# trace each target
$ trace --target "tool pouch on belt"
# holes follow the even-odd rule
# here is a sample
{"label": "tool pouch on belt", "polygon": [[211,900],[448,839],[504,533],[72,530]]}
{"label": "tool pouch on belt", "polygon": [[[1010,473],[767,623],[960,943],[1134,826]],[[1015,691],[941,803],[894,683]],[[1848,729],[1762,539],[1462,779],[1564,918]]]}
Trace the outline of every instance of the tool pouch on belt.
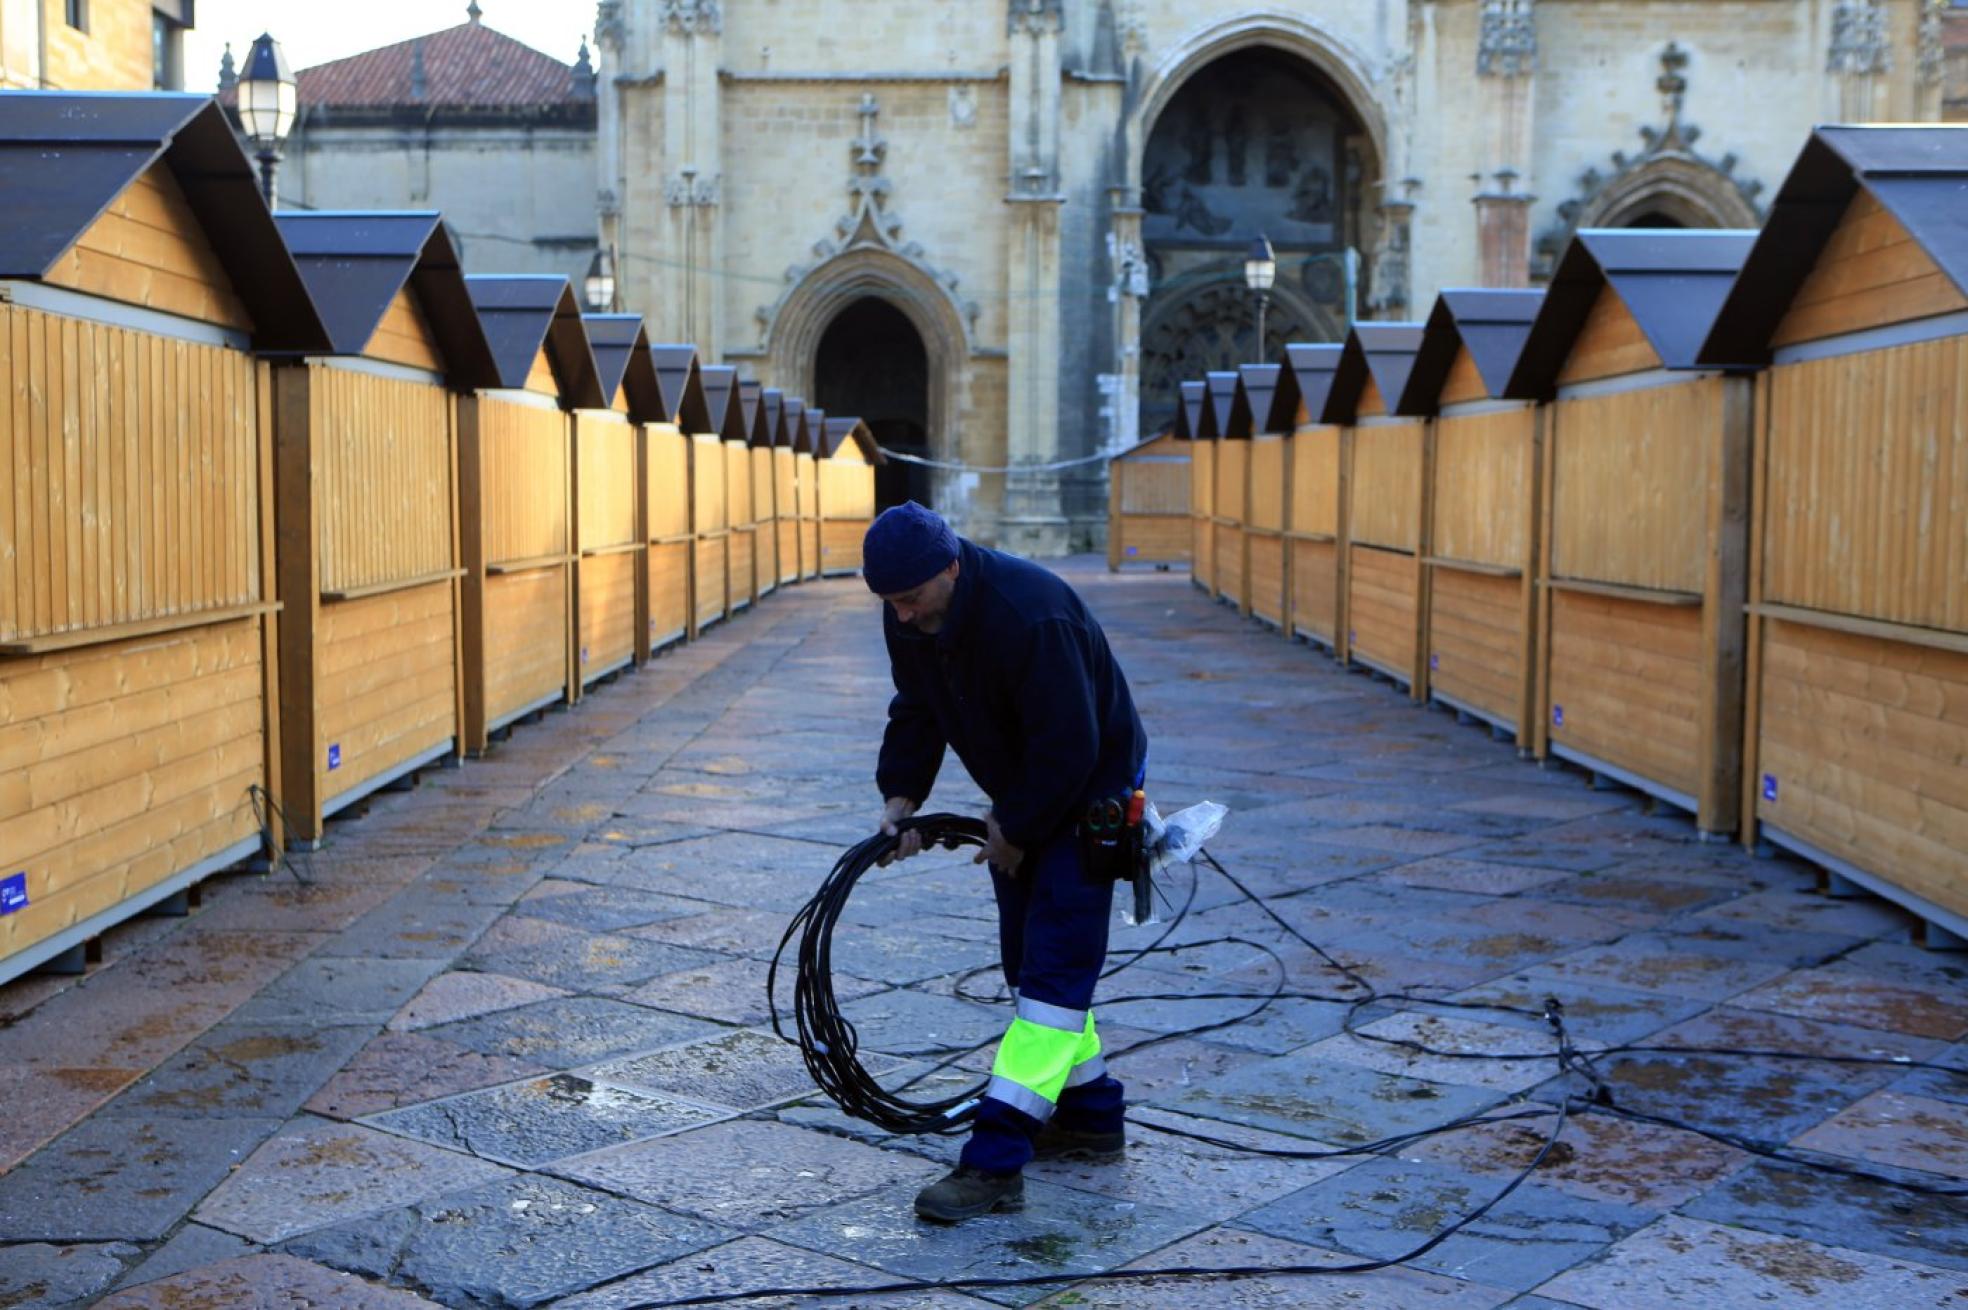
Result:
{"label": "tool pouch on belt", "polygon": [[1148,922],[1152,912],[1152,886],[1143,815],[1146,794],[1138,788],[1133,792],[1114,799],[1104,799],[1093,801],[1079,827],[1083,864],[1089,878],[1131,883],[1134,891],[1134,922]]}

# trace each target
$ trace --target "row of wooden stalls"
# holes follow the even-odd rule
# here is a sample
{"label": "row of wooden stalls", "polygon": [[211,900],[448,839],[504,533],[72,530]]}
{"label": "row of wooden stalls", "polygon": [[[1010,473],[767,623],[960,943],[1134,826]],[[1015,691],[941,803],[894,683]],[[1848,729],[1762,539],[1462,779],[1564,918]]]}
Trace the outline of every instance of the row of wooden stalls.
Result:
{"label": "row of wooden stalls", "polygon": [[[1187,383],[1175,428],[1116,461],[1111,560],[1188,561],[1196,585],[1248,614],[1514,739],[1527,756],[1562,758],[1687,810],[1703,833],[1769,842],[1817,864],[1831,889],[1867,888],[1915,911],[1932,943],[1968,937],[1968,226],[1968,128],[1834,126],[1813,134],[1760,231],[1581,231],[1545,291],[1443,291],[1426,323],[1358,323],[1343,344],[1290,346],[1282,365],[1254,365]],[[1187,503],[1167,484],[1187,473]]]}
{"label": "row of wooden stalls", "polygon": [[678,346],[651,345],[637,315],[581,315],[565,277],[465,276],[436,213],[270,213],[224,115],[201,96],[10,93],[0,97],[0,733],[0,982],[38,966],[78,967],[101,931],[135,912],[184,906],[199,879],[283,845],[319,842],[327,817],[416,769],[481,751],[505,728],[803,578],[853,570],[873,505],[874,440],[856,419],[826,417]]}

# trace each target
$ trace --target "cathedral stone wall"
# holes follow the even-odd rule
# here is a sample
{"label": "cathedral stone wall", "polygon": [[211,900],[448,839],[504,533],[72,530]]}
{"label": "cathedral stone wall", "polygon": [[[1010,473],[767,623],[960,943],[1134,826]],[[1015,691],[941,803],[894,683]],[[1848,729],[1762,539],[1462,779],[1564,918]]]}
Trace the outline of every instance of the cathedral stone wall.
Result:
{"label": "cathedral stone wall", "polygon": [[[1038,467],[1125,444],[1160,417],[1165,379],[1271,352],[1277,331],[1316,334],[1343,329],[1347,269],[1364,317],[1421,317],[1442,286],[1535,282],[1579,223],[1754,224],[1814,122],[1940,118],[1949,6],[1937,0],[1233,0],[994,0],[904,5],[821,0],[606,0],[601,7],[601,237],[617,249],[625,303],[652,316],[658,336],[691,340],[771,384],[807,389],[824,320],[867,294],[906,308],[930,358],[920,421],[934,457],[1017,472],[936,475],[936,498],[978,537],[1038,553],[1089,546],[1103,529],[1103,473]],[[1236,250],[1267,223],[1286,233],[1270,340],[1256,342]],[[1294,64],[1307,91],[1235,99],[1240,84],[1208,73],[1256,49]],[[1295,117],[1268,102],[1301,94],[1304,121],[1332,119],[1335,145],[1288,138]],[[1153,144],[1164,113],[1181,116],[1186,137]],[[1331,235],[1297,219],[1318,213],[1330,187]]]}

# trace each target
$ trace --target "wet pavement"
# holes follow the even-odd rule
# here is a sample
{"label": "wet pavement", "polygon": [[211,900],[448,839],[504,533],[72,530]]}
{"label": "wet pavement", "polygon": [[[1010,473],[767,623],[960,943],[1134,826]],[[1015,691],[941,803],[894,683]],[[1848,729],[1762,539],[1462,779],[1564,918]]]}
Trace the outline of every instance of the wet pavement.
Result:
{"label": "wet pavement", "polygon": [[[104,938],[104,963],[82,979],[32,978],[0,988],[0,1306],[628,1307],[756,1290],[1057,1274],[1063,1282],[848,1297],[814,1304],[1445,1307],[1968,1307],[1968,1201],[1968,1094],[1968,956],[1911,945],[1908,917],[1879,901],[1821,897],[1807,868],[1697,841],[1686,819],[1562,768],[1539,769],[1482,731],[1246,623],[1167,573],[1120,576],[1079,560],[1067,568],[1109,628],[1152,735],[1151,786],[1164,812],[1206,797],[1233,807],[1214,852],[1294,933],[1206,869],[1168,943],[1102,984],[1102,1032],[1135,1106],[1127,1159],[1034,1165],[1024,1211],[942,1229],[915,1220],[909,1200],[955,1156],[952,1138],[891,1138],[836,1111],[769,1027],[766,969],[788,919],[878,809],[870,777],[888,687],[874,608],[855,580],[800,586],[512,736],[487,758],[373,800],[331,825],[325,849],[269,876],[222,876],[189,918],[136,920]],[[963,856],[939,852],[870,877],[835,939],[836,989],[873,1074],[939,1096],[972,1084],[1005,1020],[987,880]],[[1544,1150],[1542,1166],[1478,1220],[1404,1265],[1362,1272],[1070,1283],[1114,1268],[1348,1267],[1402,1256],[1495,1196]],[[1542,1008],[1550,996],[1627,1116],[1561,1106],[1585,1081],[1560,1074]],[[1381,1001],[1347,1019],[1358,988],[1337,965],[1387,991],[1501,1008]],[[930,807],[975,811],[982,803],[953,760]],[[1747,1147],[1773,1148],[1917,1187],[1767,1162]],[[1116,962],[1164,930],[1116,926]],[[1398,1147],[1339,1152],[1412,1132]]]}

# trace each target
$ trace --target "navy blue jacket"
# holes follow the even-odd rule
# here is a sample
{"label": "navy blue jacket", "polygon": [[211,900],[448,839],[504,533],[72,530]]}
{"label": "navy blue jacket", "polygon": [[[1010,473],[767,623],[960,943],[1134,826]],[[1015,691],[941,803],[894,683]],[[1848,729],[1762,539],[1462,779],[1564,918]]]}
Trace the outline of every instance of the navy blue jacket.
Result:
{"label": "navy blue jacket", "polygon": [[1055,574],[1035,564],[963,540],[952,605],[940,632],[931,638],[899,623],[891,607],[883,605],[884,630],[895,686],[876,776],[883,796],[923,801],[932,788],[948,744],[992,803],[1001,830],[1012,845],[1031,852],[1078,823],[1092,799],[1117,796],[1132,787],[1145,762],[1147,741],[1126,681],[1099,625],[1073,590]]}

